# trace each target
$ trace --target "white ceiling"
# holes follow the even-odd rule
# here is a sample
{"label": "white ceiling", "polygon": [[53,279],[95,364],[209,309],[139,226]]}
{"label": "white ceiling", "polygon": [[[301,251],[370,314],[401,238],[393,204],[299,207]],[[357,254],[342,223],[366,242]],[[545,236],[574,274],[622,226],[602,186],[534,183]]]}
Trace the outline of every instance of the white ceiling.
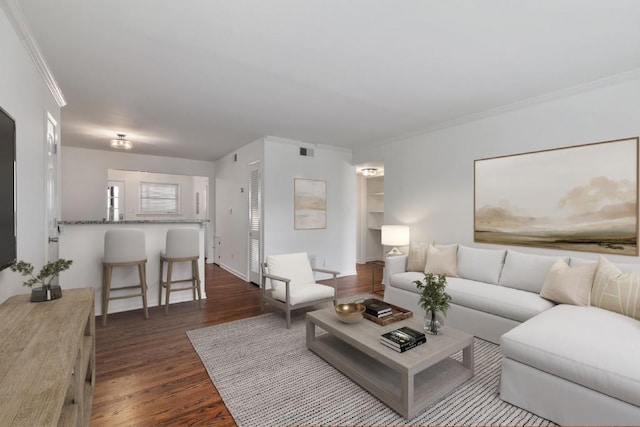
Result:
{"label": "white ceiling", "polygon": [[420,132],[448,122],[527,99],[640,68],[640,1],[624,0],[226,0],[18,0],[26,20],[69,104],[62,109],[62,145],[105,149],[117,132],[125,132],[138,153],[206,160],[214,160],[262,136],[269,135],[354,148]]}

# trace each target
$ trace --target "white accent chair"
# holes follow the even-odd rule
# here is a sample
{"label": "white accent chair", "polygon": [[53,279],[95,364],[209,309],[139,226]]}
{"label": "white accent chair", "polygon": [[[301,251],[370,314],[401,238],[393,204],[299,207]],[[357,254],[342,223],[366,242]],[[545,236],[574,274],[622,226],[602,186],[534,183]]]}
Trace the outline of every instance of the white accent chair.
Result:
{"label": "white accent chair", "polygon": [[[306,253],[295,253],[291,254],[274,255],[267,257],[266,262],[262,264],[262,281],[261,288],[262,292],[261,307],[263,311],[265,303],[272,305],[286,312],[287,329],[291,327],[291,311],[299,308],[311,306],[321,303],[331,301],[336,305],[337,291],[337,276],[339,272],[331,270],[316,268],[312,268]],[[316,283],[314,272],[333,274],[333,287]],[[270,283],[270,289],[266,288]]]}
{"label": "white accent chair", "polygon": [[[171,292],[191,290],[193,294],[193,299],[199,301],[199,308],[202,309],[201,283],[199,273],[198,262],[200,254],[199,247],[199,230],[192,228],[175,228],[167,230],[165,251],[160,253],[160,263],[158,305],[162,306],[162,297],[163,289],[165,289],[165,315],[168,314]],[[190,277],[188,278],[177,280],[172,276],[174,263],[179,263],[186,262],[190,263],[191,269]],[[178,288],[173,288],[172,284],[190,282],[190,286],[185,286]],[[164,264],[167,263],[167,269],[166,280],[164,280]]]}

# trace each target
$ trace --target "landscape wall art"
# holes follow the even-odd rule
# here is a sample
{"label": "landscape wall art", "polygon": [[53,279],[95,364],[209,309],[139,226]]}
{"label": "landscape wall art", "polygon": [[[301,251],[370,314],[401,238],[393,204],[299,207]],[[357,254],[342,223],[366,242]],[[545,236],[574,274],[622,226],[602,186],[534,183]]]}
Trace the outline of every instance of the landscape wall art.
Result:
{"label": "landscape wall art", "polygon": [[624,255],[638,255],[638,138],[624,139],[500,157],[481,159],[474,162],[475,173],[474,210],[474,242],[531,246]]}
{"label": "landscape wall art", "polygon": [[315,229],[322,229],[326,228],[326,181],[302,179],[294,179],[294,229],[298,230]]}

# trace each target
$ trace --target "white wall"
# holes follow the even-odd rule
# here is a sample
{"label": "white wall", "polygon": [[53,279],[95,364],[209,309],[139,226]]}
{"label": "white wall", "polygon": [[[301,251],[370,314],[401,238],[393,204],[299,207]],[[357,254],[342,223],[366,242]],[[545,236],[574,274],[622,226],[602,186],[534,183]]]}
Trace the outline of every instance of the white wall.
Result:
{"label": "white wall", "polygon": [[[362,149],[353,154],[358,163],[383,159],[385,167],[385,223],[410,224],[412,240],[447,242],[454,242],[473,245],[474,160],[484,158],[631,137],[640,135],[640,79],[620,82],[596,89],[587,90],[490,117],[391,143],[374,150]],[[518,247],[514,250],[551,254],[571,252]],[[610,256],[613,261],[638,262],[638,257]],[[573,253],[578,256],[596,258],[597,254]],[[475,246],[496,247],[490,245]]]}
{"label": "white wall", "polygon": [[248,281],[248,248],[249,214],[249,172],[250,164],[257,162],[263,163],[264,155],[264,140],[261,138],[216,161],[215,194],[217,210],[215,211],[216,227],[216,236],[219,243],[216,249],[216,261],[220,266],[242,278]]}
{"label": "white wall", "polygon": [[[127,170],[209,177],[209,182],[213,182],[215,166],[213,162],[153,156],[132,153],[101,150],[95,150],[73,147],[63,147],[61,159],[61,187],[62,219],[66,221],[81,220],[101,220],[106,217],[105,200],[105,190],[107,186],[109,169]],[[213,241],[214,225],[210,223],[207,229],[207,254],[213,254]],[[209,212],[215,212],[214,197],[209,197]]]}
{"label": "white wall", "polygon": [[[0,68],[0,105],[16,122],[17,198],[17,258],[33,263],[38,270],[46,260],[46,248],[47,242],[45,207],[45,169],[46,113],[49,112],[60,124],[60,110],[4,13],[0,8],[0,51],[3,59]],[[29,289],[22,286],[22,277],[5,268],[0,274],[0,302],[15,294],[28,293]]]}
{"label": "white wall", "polygon": [[[342,275],[355,275],[356,251],[357,181],[355,168],[352,164],[352,155],[350,150],[324,145],[315,145],[315,157],[300,157],[299,152],[300,145],[309,145],[300,142],[268,137],[265,140],[264,185],[263,199],[264,213],[264,255],[303,251],[316,256],[316,266],[321,267],[325,266],[340,271]],[[301,178],[327,181],[327,228],[319,230],[294,230],[293,186],[295,178]]]}

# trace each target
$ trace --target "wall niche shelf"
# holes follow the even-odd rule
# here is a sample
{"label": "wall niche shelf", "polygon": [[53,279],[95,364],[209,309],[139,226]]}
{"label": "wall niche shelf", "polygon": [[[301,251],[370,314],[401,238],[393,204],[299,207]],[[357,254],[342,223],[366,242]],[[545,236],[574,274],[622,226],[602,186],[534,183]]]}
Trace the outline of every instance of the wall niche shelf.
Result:
{"label": "wall niche shelf", "polygon": [[367,178],[367,198],[366,209],[368,214],[367,217],[367,228],[371,230],[380,230],[384,220],[384,201],[383,182],[383,177]]}

